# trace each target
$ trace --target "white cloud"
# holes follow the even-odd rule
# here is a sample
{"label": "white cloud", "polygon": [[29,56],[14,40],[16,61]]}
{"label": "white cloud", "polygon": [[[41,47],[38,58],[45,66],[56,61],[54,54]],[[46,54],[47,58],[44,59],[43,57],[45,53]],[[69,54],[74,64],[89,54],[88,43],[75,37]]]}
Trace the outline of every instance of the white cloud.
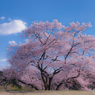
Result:
{"label": "white cloud", "polygon": [[6,59],[1,59],[0,61],[6,61]]}
{"label": "white cloud", "polygon": [[12,45],[12,44],[16,45],[18,44],[14,41],[9,41],[9,44]]}
{"label": "white cloud", "polygon": [[[10,21],[10,23],[6,23],[0,24],[0,35],[5,35],[14,34],[18,33],[27,28],[26,25],[26,23],[20,20],[12,20],[14,21]],[[10,18],[9,20],[11,20]]]}
{"label": "white cloud", "polygon": [[12,21],[12,19],[8,18],[9,21]]}
{"label": "white cloud", "polygon": [[28,39],[25,39],[26,42],[28,42]]}
{"label": "white cloud", "polygon": [[0,19],[4,20],[5,18],[6,17],[1,17]]}

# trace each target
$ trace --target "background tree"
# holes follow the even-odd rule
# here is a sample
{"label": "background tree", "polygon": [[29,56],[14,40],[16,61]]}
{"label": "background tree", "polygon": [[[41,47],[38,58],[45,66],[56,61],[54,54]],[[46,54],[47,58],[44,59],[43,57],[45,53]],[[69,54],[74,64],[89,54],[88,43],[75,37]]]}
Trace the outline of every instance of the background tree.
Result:
{"label": "background tree", "polygon": [[[66,87],[66,84],[70,85],[68,87],[72,86],[72,89],[76,89],[75,88],[73,84],[75,84],[80,85],[78,89],[86,89],[87,91],[87,84],[89,84],[90,83],[83,80],[84,76],[86,76],[88,70],[90,71],[94,71],[93,66],[94,68],[95,58],[95,38],[92,36],[80,33],[88,27],[91,27],[91,25],[89,22],[88,24],[84,23],[83,22],[81,26],[79,22],[75,23],[74,22],[70,23],[70,26],[66,27],[64,26],[56,20],[52,20],[54,21],[50,23],[48,21],[46,22],[35,22],[27,29],[22,32],[22,37],[28,38],[26,39],[26,43],[24,43],[20,45],[10,45],[8,49],[8,61],[11,65],[10,70],[11,68],[10,72],[11,70],[10,74],[7,70],[7,74],[3,75],[10,79],[11,77],[9,76],[15,76],[15,79],[20,83],[31,85],[31,87],[37,89],[37,90],[41,89],[50,90],[55,90],[67,88]],[[82,83],[80,82],[83,81]]]}

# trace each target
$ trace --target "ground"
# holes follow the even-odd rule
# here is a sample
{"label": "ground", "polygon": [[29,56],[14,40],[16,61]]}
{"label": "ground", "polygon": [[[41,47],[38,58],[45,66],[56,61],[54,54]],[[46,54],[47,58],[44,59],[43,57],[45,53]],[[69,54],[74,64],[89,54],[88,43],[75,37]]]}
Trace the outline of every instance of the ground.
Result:
{"label": "ground", "polygon": [[23,91],[0,91],[0,95],[95,95],[92,91],[33,91],[29,92],[25,91],[27,92]]}

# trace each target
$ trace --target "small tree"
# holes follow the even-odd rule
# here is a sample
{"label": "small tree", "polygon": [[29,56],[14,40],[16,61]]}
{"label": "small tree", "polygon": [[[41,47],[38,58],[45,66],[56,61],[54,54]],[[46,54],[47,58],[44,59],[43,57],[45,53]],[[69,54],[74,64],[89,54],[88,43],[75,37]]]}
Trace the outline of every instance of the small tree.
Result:
{"label": "small tree", "polygon": [[[95,58],[94,54],[95,50],[95,38],[92,36],[80,33],[88,27],[91,27],[91,25],[89,22],[88,24],[82,23],[82,25],[79,24],[79,22],[75,23],[74,22],[70,23],[70,26],[66,27],[64,26],[56,20],[52,20],[54,21],[50,23],[48,21],[46,22],[35,22],[27,29],[22,32],[22,37],[27,37],[26,41],[27,42],[20,45],[10,45],[8,49],[8,61],[11,65],[10,69],[13,71],[16,79],[18,81],[21,83],[29,85],[34,88],[38,90],[38,89],[53,90],[53,89],[57,90],[65,87],[66,88],[65,84],[69,82],[71,82],[75,83],[74,80],[77,80],[79,77],[83,79],[83,76],[86,75],[88,69],[93,71],[92,67],[95,65],[94,62]],[[7,70],[7,74],[5,74],[9,79],[11,75],[12,77],[12,72],[9,73]],[[85,84],[83,83],[80,84],[83,88],[85,88]]]}

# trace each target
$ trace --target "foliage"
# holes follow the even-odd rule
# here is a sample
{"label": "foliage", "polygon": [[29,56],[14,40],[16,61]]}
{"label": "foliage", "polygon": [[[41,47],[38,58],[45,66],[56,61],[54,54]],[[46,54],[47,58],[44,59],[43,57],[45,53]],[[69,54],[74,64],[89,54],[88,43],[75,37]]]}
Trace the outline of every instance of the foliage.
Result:
{"label": "foliage", "polygon": [[18,85],[28,85],[37,90],[43,89],[44,90],[52,90],[67,89],[71,87],[73,89],[79,89],[84,90],[82,89],[88,90],[89,81],[90,78],[85,79],[85,77],[87,77],[88,72],[95,74],[94,73],[95,69],[93,68],[95,65],[95,40],[94,36],[84,34],[83,36],[82,31],[84,30],[88,27],[92,27],[90,23],[82,23],[82,25],[81,26],[79,22],[75,23],[74,22],[70,23],[70,26],[66,27],[64,26],[56,20],[52,20],[54,21],[50,23],[48,21],[46,22],[35,22],[27,29],[22,32],[22,37],[25,37],[26,42],[20,45],[14,44],[10,45],[7,50],[8,50],[8,61],[11,65],[11,67],[4,70],[3,78],[4,77],[8,78],[7,79],[7,80],[14,79],[20,84]]}

